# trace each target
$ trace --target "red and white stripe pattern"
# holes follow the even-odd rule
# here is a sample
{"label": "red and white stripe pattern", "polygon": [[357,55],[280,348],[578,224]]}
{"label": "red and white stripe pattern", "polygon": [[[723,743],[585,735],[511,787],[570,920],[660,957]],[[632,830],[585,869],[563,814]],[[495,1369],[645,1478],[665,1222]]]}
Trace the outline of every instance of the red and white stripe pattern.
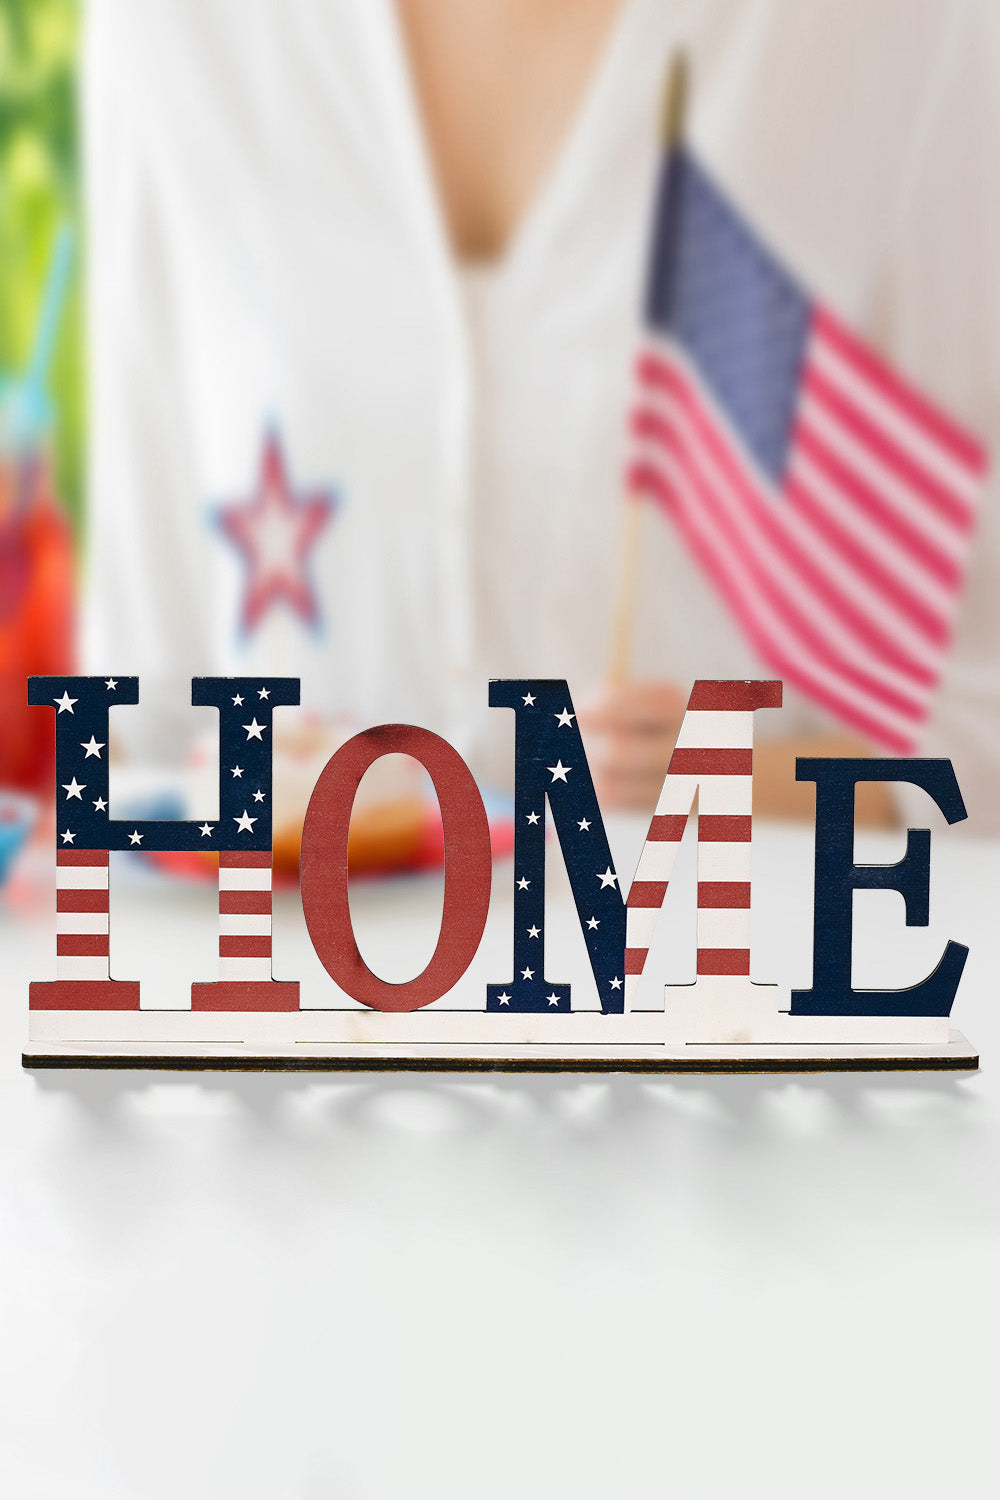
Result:
{"label": "red and white stripe pattern", "polygon": [[223,852],[219,856],[219,979],[225,981],[258,981],[270,984],[272,976],[272,857],[270,851],[250,852]]}
{"label": "red and white stripe pattern", "polygon": [[783,480],[777,485],[761,471],[687,356],[674,341],[651,333],[637,363],[637,401],[633,412],[629,486],[632,495],[653,498],[670,514],[765,662],[830,713],[878,744],[903,754],[914,749],[946,658],[986,463],[983,449],[915,392],[825,310],[814,309],[800,376]]}
{"label": "red and white stripe pattern", "polygon": [[698,802],[698,975],[750,976],[750,864],[752,799],[753,709],[781,705],[781,682],[698,682],[694,685],[627,901],[625,977],[626,1011],[634,1009],[636,995],[683,833],[697,794]]}
{"label": "red and white stripe pattern", "polygon": [[[33,1010],[88,1011],[140,1009],[140,987],[137,981],[112,981],[109,972],[109,858],[108,851],[57,849],[57,977],[55,982],[33,982],[30,986],[30,1005]],[[272,980],[272,876],[270,851],[256,852],[220,852],[219,889],[219,981],[192,984],[192,1009],[196,1011],[297,1011],[299,1006],[299,983]]]}
{"label": "red and white stripe pattern", "polygon": [[76,849],[61,846],[57,851],[56,893],[57,977],[58,981],[109,981],[109,965],[109,856],[107,851]]}

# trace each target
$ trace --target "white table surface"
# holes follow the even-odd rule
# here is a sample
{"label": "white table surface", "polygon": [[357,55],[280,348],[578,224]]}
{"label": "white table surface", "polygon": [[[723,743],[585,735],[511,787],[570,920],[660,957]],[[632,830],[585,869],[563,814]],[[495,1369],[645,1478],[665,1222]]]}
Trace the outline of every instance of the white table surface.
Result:
{"label": "white table surface", "polygon": [[[905,929],[898,895],[859,896],[855,982],[899,986],[924,977],[950,936],[972,947],[953,1020],[983,1053],[978,1075],[640,1078],[241,1075],[21,1072],[28,980],[53,975],[52,894],[31,905],[21,881],[0,906],[4,982],[0,1034],[0,1494],[10,1500],[380,1500],[384,1497],[755,1496],[985,1496],[1000,1493],[996,1408],[1000,1248],[1000,1034],[995,1011],[1000,847],[935,834],[931,929]],[[115,976],[143,979],[145,1004],[184,1004],[190,979],[213,977],[215,892],[115,874],[112,927]],[[809,983],[811,836],[794,829],[755,831],[754,977],[801,985]],[[359,939],[373,966],[395,979],[419,968],[433,946],[441,889],[428,879],[359,888],[353,902]],[[296,899],[276,907],[275,976],[302,978],[305,1004],[329,982],[310,951]],[[470,1005],[510,968],[510,868],[499,866],[487,939],[467,982]],[[586,983],[587,963],[556,858],[552,859],[548,975]],[[694,958],[673,949],[687,924],[673,912],[651,956],[665,979],[690,978]],[[611,828],[618,869],[628,875],[643,831],[628,819]],[[902,852],[902,836],[859,840],[859,857],[891,860]]]}

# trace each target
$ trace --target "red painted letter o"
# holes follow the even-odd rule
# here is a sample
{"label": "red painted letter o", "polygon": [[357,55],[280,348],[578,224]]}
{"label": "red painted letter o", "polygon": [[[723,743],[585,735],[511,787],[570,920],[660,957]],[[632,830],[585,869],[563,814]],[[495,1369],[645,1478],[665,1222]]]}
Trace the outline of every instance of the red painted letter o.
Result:
{"label": "red painted letter o", "polygon": [[[488,914],[492,872],[489,824],[480,793],[468,767],[451,745],[428,730],[406,725],[384,725],[361,732],[336,751],[320,774],[309,801],[302,834],[300,880],[303,909],[311,941],[327,972],[348,995],[372,1008],[388,1012],[408,1012],[424,1007],[448,992],[465,973],[478,949]],[[423,972],[403,985],[386,982],[371,972],[357,947],[350,915],[348,888],[348,829],[358,785],[373,762],[390,753],[406,754],[421,762],[431,777],[441,809],[444,840],[444,899],[441,927],[435,951]]]}

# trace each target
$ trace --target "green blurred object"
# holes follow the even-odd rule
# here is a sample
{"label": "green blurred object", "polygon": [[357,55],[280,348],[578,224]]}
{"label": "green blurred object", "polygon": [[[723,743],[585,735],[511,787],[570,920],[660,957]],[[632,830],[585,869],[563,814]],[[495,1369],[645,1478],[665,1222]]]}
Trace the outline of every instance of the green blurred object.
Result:
{"label": "green blurred object", "polygon": [[82,511],[85,407],[81,284],[80,209],[76,107],[76,71],[80,0],[0,0],[0,370],[12,377],[24,372],[29,363],[54,248],[62,223],[71,224],[78,240],[48,382],[55,415],[54,433],[57,486],[76,527]]}

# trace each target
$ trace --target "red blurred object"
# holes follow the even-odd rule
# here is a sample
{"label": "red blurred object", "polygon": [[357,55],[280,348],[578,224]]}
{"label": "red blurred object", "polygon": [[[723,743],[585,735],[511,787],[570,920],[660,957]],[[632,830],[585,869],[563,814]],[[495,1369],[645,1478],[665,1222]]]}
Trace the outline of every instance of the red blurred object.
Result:
{"label": "red blurred object", "polygon": [[50,460],[43,453],[0,460],[0,785],[51,797],[54,766],[54,735],[50,715],[26,706],[26,678],[30,675],[68,674],[75,669],[75,583],[72,536],[66,516],[53,491]]}

